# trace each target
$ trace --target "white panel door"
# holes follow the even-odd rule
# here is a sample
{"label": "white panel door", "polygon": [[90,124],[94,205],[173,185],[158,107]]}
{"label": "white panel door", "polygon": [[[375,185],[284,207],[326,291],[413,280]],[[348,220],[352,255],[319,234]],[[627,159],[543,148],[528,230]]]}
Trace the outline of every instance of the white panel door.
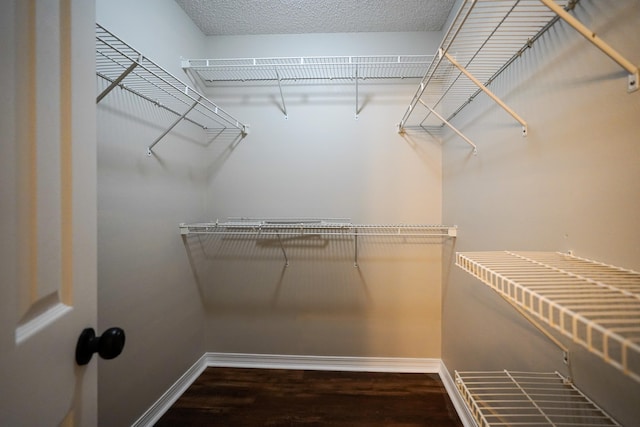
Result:
{"label": "white panel door", "polygon": [[93,51],[94,3],[86,0],[7,0],[0,4],[0,208],[0,426],[91,426],[97,424],[97,365],[95,360],[84,367],[75,364],[75,346],[81,331],[96,324],[96,193],[95,68]]}

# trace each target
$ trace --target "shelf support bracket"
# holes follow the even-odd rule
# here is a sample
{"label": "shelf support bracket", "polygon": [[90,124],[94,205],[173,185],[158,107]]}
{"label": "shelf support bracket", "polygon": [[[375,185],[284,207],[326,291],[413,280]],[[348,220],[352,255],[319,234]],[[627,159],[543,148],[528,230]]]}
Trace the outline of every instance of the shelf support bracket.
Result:
{"label": "shelf support bracket", "polygon": [[358,66],[356,63],[355,68],[355,94],[356,98],[355,109],[355,119],[358,119],[358,107],[359,103],[358,78]]}
{"label": "shelf support bracket", "polygon": [[505,296],[501,294],[501,297],[517,311],[534,327],[562,351],[563,362],[567,367],[568,373],[567,380],[572,383],[573,379],[573,374],[571,362],[569,355],[569,349],[559,339],[554,336],[546,329],[534,318],[530,315],[522,308]]}
{"label": "shelf support bracket", "polygon": [[147,149],[147,155],[151,157],[153,147],[165,136],[178,124],[186,117],[189,112],[194,109],[196,105],[198,105],[200,98],[197,99],[180,117],[170,125],[170,127],[163,132]]}
{"label": "shelf support bracket", "polygon": [[97,96],[96,101],[96,105],[112,90],[121,83],[122,80],[136,68],[141,60],[140,57],[139,61],[135,61],[116,79],[105,89]]}
{"label": "shelf support bracket", "polygon": [[528,130],[526,121],[523,119],[514,111],[508,106],[497,96],[491,91],[465,68],[460,64],[450,55],[446,51],[443,54],[449,62],[461,71],[468,78],[495,102],[509,114],[517,121],[521,124],[522,128],[522,136],[526,136]]}
{"label": "shelf support bracket", "polygon": [[359,268],[358,261],[358,230],[356,227],[354,230],[354,246],[355,250],[354,259],[354,266],[355,268]]}
{"label": "shelf support bracket", "polygon": [[278,72],[277,68],[274,69],[276,75],[282,104],[283,111],[285,115],[285,119],[288,119],[288,115],[286,107],[281,84],[281,79]]}
{"label": "shelf support bracket", "polygon": [[278,239],[283,255],[285,259],[285,267],[287,267],[289,266],[289,262],[284,245],[281,238],[280,234],[277,234]]}
{"label": "shelf support bracket", "polygon": [[639,78],[639,67],[630,62],[623,56],[600,38],[595,33],[589,29],[552,0],[539,0],[546,6],[577,31],[586,39],[617,63],[629,73],[628,80],[628,86],[627,91],[630,93],[637,91],[640,87]]}
{"label": "shelf support bracket", "polygon": [[473,153],[477,155],[477,147],[475,143],[474,143],[468,138],[460,131],[449,122],[441,115],[432,108],[425,103],[422,99],[418,99],[419,102],[453,131],[472,147],[473,147]]}

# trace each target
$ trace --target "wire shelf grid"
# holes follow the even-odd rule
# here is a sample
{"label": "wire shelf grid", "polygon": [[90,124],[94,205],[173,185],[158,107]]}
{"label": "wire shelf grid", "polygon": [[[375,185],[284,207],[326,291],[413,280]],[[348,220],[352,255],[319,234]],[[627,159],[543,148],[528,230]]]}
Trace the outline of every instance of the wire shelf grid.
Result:
{"label": "wire shelf grid", "polygon": [[534,252],[506,252],[473,252],[457,253],[456,260],[457,265],[493,289],[510,302],[576,342],[635,380],[640,382],[640,272],[633,271],[562,253]]}
{"label": "wire shelf grid", "polygon": [[[400,128],[407,126],[410,118],[421,99],[437,110],[448,122],[482,91],[446,59],[444,55],[450,55],[481,83],[487,86],[512,62],[559,18],[556,14],[538,0],[465,0],[458,11],[441,44],[437,55],[431,63],[405,113],[400,122]],[[442,126],[442,120],[426,110],[426,115],[421,115],[420,127]],[[572,1],[557,0],[557,4],[565,9]]]}
{"label": "wire shelf grid", "polygon": [[473,372],[455,372],[456,385],[479,427],[502,426],[601,426],[620,426],[617,422],[557,372],[551,373],[506,371]]}

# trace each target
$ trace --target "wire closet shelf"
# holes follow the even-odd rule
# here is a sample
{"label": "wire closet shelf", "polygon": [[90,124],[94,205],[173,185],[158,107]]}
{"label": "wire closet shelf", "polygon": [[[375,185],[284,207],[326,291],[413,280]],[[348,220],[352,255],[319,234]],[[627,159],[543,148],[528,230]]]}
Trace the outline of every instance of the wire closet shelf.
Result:
{"label": "wire closet shelf", "polygon": [[180,224],[180,228],[182,236],[195,235],[241,236],[249,238],[265,238],[278,240],[285,262],[285,266],[289,266],[289,260],[283,239],[294,239],[319,237],[340,239],[346,237],[353,239],[354,247],[354,267],[359,267],[358,238],[374,236],[399,239],[403,242],[414,242],[421,243],[457,237],[457,226],[405,224],[354,224],[348,219],[339,218],[325,219],[306,218],[302,219],[263,219],[233,218],[223,222]]}
{"label": "wire closet shelf", "polygon": [[[481,0],[465,0],[455,16],[438,49],[438,54],[430,65],[399,124],[401,130],[409,126],[417,126],[427,129],[431,127],[438,128],[447,123],[482,91],[479,87],[478,82],[486,87],[545,31],[558,19],[558,15],[538,0],[507,0],[503,1]],[[415,113],[419,103],[424,106],[424,114],[409,125],[409,118]],[[575,2],[567,0],[555,1],[561,8],[566,8]],[[526,135],[526,123],[512,111],[508,111],[523,125],[523,130]]]}
{"label": "wire closet shelf", "polygon": [[149,59],[100,25],[96,23],[96,36],[95,40],[96,54],[96,75],[104,81],[96,100],[98,104],[109,92],[118,87],[136,95],[171,113],[177,117],[176,121],[160,136],[150,145],[149,150],[159,141],[174,127],[183,120],[191,123],[205,130],[216,130],[235,129],[244,135],[247,127],[237,119],[201,94]]}
{"label": "wire closet shelf", "polygon": [[562,253],[534,252],[505,252],[468,252],[456,254],[456,265],[492,288],[508,301],[574,341],[633,379],[640,382],[640,273]]}
{"label": "wire closet shelf", "polygon": [[296,57],[246,58],[218,59],[186,59],[182,64],[184,70],[194,83],[201,88],[249,82],[255,84],[276,83],[279,89],[281,101],[281,108],[286,119],[288,115],[283,88],[283,84],[310,84],[318,81],[345,84],[353,84],[355,88],[355,118],[357,119],[361,108],[358,94],[360,81],[369,80],[391,80],[395,81],[408,79],[412,82],[422,77],[433,57],[428,55],[389,55],[385,56],[342,56]]}
{"label": "wire closet shelf", "polygon": [[197,81],[201,82],[206,86],[213,86],[222,82],[281,81],[344,80],[390,79],[422,78],[434,55],[388,55],[386,56],[335,56],[301,57],[241,58],[221,59],[188,59],[183,61],[182,65],[185,70],[197,76]]}
{"label": "wire closet shelf", "polygon": [[295,236],[316,235],[320,234],[326,236],[375,236],[398,237],[457,237],[457,227],[441,225],[405,224],[353,224],[347,219],[247,219],[241,218],[233,219],[223,222],[219,222],[184,224],[180,224],[181,235],[194,234],[254,235],[259,236]]}
{"label": "wire closet shelf", "polygon": [[567,426],[621,426],[617,422],[558,373],[516,372],[507,370],[491,372],[455,372],[456,385],[479,427],[504,426],[550,426],[554,427]]}

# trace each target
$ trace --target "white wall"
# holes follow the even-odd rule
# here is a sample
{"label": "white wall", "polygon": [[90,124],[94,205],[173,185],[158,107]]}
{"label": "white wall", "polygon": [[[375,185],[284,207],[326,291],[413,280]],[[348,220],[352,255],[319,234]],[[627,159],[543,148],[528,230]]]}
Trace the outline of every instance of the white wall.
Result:
{"label": "white wall", "polygon": [[[640,93],[626,94],[627,75],[617,65],[562,22],[554,27],[492,84],[492,89],[529,122],[529,137],[521,138],[518,123],[483,96],[478,96],[453,123],[478,144],[478,156],[473,156],[465,142],[454,136],[448,137],[444,146],[443,221],[458,224],[461,231],[454,247],[445,254],[443,357],[450,370],[491,370],[500,369],[558,371],[567,375],[561,353],[492,291],[453,265],[452,251],[497,250],[515,250],[574,251],[577,255],[636,270],[640,269],[640,231],[637,214],[640,204],[640,144]],[[635,425],[640,417],[637,401],[640,385],[568,342],[570,346],[575,384],[626,425]],[[640,1],[601,2],[582,0],[575,11],[577,17],[636,64],[640,64],[638,29],[640,22]]]}
{"label": "white wall", "polygon": [[[208,92],[228,111],[250,124],[250,134],[236,145],[221,145],[219,157],[211,160],[206,209],[210,220],[232,217],[348,217],[355,223],[441,223],[441,190],[440,145],[423,136],[400,136],[395,128],[418,83],[414,81],[406,84],[389,85],[371,82],[360,83],[359,118],[355,120],[355,83],[283,84],[283,91],[289,119],[285,119],[277,85],[221,87]],[[291,265],[285,268],[283,254],[277,241],[192,239],[193,252],[201,251],[199,268],[207,308],[207,351],[290,354],[420,357],[440,357],[440,244],[403,244],[391,239],[359,240],[360,269],[353,268],[354,248],[352,239],[337,241],[296,240],[284,242]],[[399,33],[395,34],[320,34],[275,36],[209,37],[207,50],[212,57],[223,57],[406,54],[432,54],[439,40],[440,33]]]}
{"label": "white wall", "polygon": [[96,22],[101,25],[127,43],[180,79],[187,82],[181,67],[181,59],[200,56],[205,48],[205,37],[175,1],[167,0],[154,1],[150,0],[137,0],[133,1],[117,0],[96,0]]}
{"label": "white wall", "polygon": [[[291,265],[285,269],[281,249],[271,241],[240,241],[190,237],[183,243],[177,233],[177,224],[238,216],[271,217],[349,217],[356,223],[441,223],[441,171],[439,143],[420,135],[399,136],[395,127],[417,83],[394,85],[361,83],[359,103],[360,117],[355,121],[355,89],[353,84],[294,86],[284,87],[289,118],[285,121],[277,86],[220,88],[209,93],[216,103],[251,126],[251,135],[240,141],[235,133],[203,134],[181,124],[156,146],[154,157],[145,156],[145,148],[173,118],[122,91],[113,91],[98,105],[99,265],[100,329],[116,324],[127,330],[128,344],[121,358],[100,365],[100,417],[102,425],[122,425],[132,422],[204,351],[325,355],[440,357],[441,251],[439,243],[414,245],[387,239],[361,240],[358,247],[359,269],[353,268],[354,248],[352,240],[285,242]],[[357,34],[203,38],[172,0],[127,2],[97,1],[97,22],[184,80],[178,58],[313,55],[420,54],[434,52],[440,33]]]}
{"label": "white wall", "polygon": [[346,56],[369,55],[431,55],[435,53],[442,36],[440,32],[398,32],[394,33],[323,33],[301,34],[280,34],[253,36],[207,36],[204,54],[209,58],[295,57],[300,56]]}
{"label": "white wall", "polygon": [[[177,118],[127,92],[115,89],[98,104],[98,256],[99,330],[118,325],[126,331],[127,343],[121,356],[111,361],[99,361],[99,419],[102,426],[129,426],[178,379],[204,352],[204,322],[202,301],[178,227],[179,222],[200,220],[205,213],[203,201],[207,182],[205,159],[209,150],[204,144],[206,138],[202,131],[189,124],[180,124],[155,146],[153,157],[147,157],[145,148]],[[97,1],[97,22],[181,79],[186,80],[180,68],[180,55],[195,55],[202,50],[204,37],[173,0],[133,1]]]}

